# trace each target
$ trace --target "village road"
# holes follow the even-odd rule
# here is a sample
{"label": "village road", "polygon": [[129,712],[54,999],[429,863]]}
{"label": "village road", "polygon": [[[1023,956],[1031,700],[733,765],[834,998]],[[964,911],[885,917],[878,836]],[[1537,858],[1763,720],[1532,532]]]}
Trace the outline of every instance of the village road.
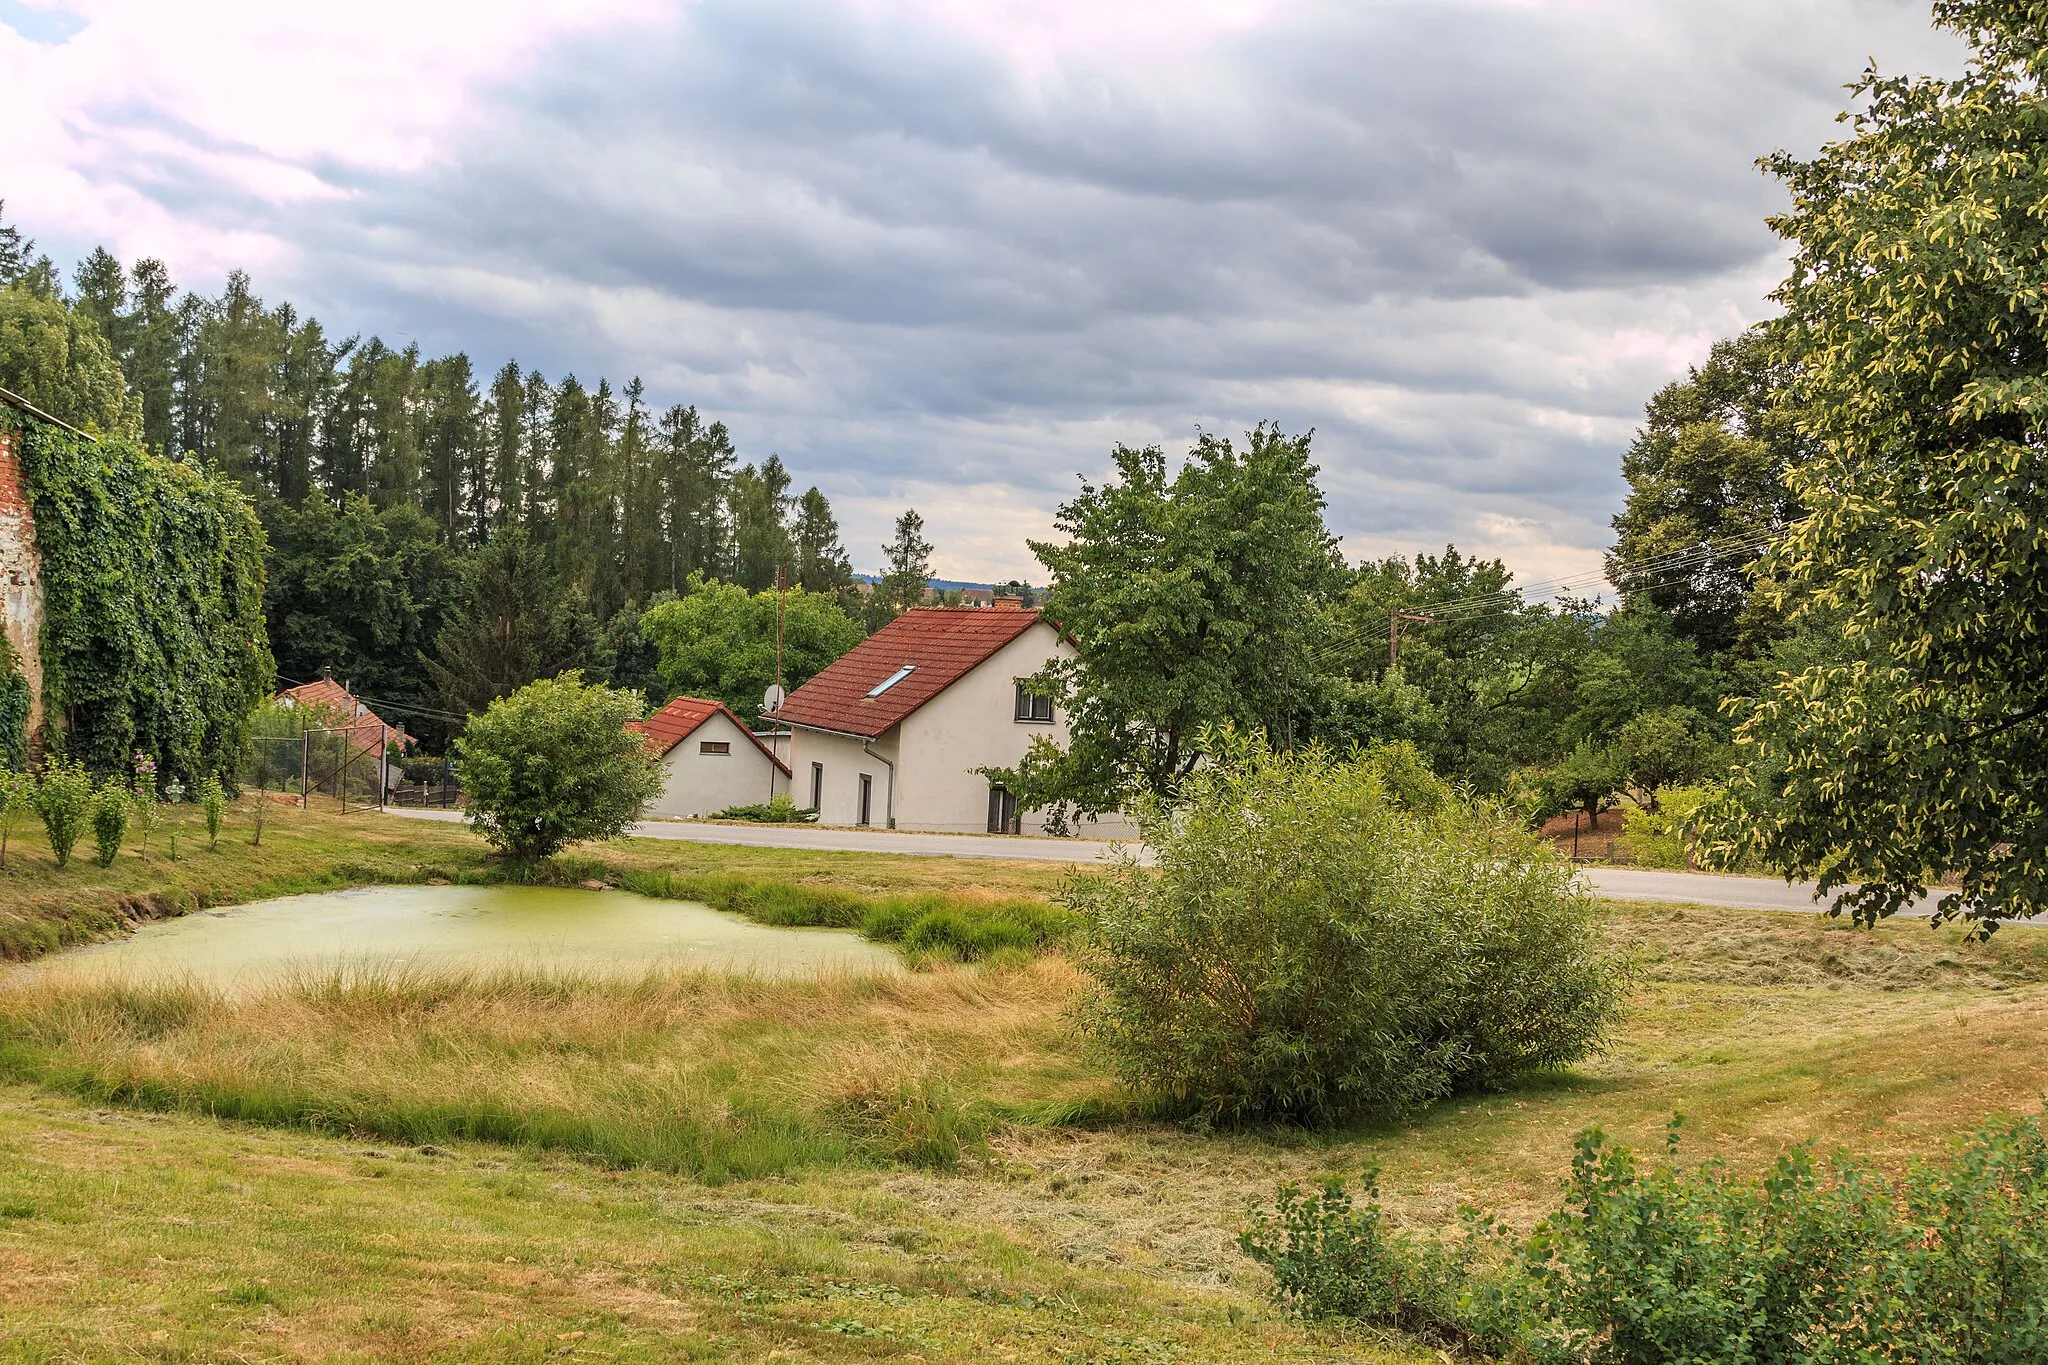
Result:
{"label": "village road", "polygon": [[[821,851],[892,853],[910,856],[982,858],[1087,865],[1113,860],[1124,845],[1103,841],[1005,836],[931,834],[837,827],[749,825],[654,820],[639,823],[630,830],[635,836],[691,842]],[[1580,873],[1591,890],[1602,898],[1677,902],[1747,909],[1818,913],[1825,907],[1815,901],[1813,885],[1763,878],[1587,865]],[[455,822],[460,816],[446,811],[394,810],[389,813],[413,818]],[[1934,897],[1929,896],[1904,914],[1923,917],[1932,913]]]}

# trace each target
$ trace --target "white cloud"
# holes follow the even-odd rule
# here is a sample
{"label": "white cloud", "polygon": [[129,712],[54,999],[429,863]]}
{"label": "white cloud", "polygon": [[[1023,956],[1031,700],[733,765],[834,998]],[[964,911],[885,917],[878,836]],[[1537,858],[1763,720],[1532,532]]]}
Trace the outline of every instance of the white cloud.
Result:
{"label": "white cloud", "polygon": [[1356,555],[1465,544],[1543,578],[1596,562],[1619,498],[1618,455],[1648,394],[1764,310],[1781,258],[1761,219],[1779,200],[1752,158],[1832,137],[1841,86],[1873,51],[1890,68],[1954,65],[1955,44],[1928,34],[1920,0],[1272,0],[734,0],[302,6],[76,0],[82,27],[65,42],[30,42],[0,24],[0,66],[20,82],[0,144],[0,195],[47,247],[165,256],[183,281],[208,288],[233,264],[331,324],[581,375],[642,373],[656,397],[727,419],[749,458],[774,451],[835,498],[857,562],[869,562],[901,505],[921,507],[948,575],[1006,577],[1033,570],[1022,543],[1118,440],[1183,446],[1197,424],[1229,433],[1268,418],[1316,430],[1335,527]]}

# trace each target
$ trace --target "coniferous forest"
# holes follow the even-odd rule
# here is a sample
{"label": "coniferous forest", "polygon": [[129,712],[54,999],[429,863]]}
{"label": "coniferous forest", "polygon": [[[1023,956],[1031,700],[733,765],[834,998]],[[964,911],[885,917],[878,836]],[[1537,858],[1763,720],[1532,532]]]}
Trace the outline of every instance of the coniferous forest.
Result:
{"label": "coniferous forest", "polygon": [[[465,353],[434,357],[369,336],[337,336],[287,301],[267,302],[239,270],[216,295],[181,287],[158,259],[126,265],[102,248],[78,264],[69,280],[14,227],[0,227],[12,290],[92,321],[125,380],[130,420],[150,449],[193,456],[233,477],[254,499],[270,542],[266,618],[281,680],[302,681],[328,667],[432,738],[442,711],[451,719],[526,681],[574,666],[661,697],[654,652],[641,637],[640,615],[701,576],[760,592],[775,587],[779,568],[790,586],[829,596],[869,629],[901,606],[861,599],[831,504],[816,486],[801,490],[779,456],[743,459],[725,425],[686,403],[658,403],[638,378],[549,376],[511,360],[481,369]],[[915,536],[886,552],[920,582],[928,574],[930,546]]]}

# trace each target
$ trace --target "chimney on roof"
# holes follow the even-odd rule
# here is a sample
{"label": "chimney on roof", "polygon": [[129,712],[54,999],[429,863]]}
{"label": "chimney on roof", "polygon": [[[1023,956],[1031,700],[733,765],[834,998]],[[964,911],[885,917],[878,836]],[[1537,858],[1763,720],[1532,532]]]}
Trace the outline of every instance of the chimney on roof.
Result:
{"label": "chimney on roof", "polygon": [[1023,610],[1023,600],[1021,596],[1010,594],[997,594],[993,599],[992,605],[995,609],[1004,610]]}

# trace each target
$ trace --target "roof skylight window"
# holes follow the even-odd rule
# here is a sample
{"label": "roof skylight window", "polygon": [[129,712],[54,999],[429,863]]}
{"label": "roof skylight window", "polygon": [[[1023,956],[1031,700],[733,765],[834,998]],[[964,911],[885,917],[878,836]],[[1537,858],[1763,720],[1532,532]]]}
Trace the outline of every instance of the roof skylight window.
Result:
{"label": "roof skylight window", "polygon": [[872,699],[880,696],[912,674],[917,666],[907,665],[898,670],[866,694],[868,698]]}

